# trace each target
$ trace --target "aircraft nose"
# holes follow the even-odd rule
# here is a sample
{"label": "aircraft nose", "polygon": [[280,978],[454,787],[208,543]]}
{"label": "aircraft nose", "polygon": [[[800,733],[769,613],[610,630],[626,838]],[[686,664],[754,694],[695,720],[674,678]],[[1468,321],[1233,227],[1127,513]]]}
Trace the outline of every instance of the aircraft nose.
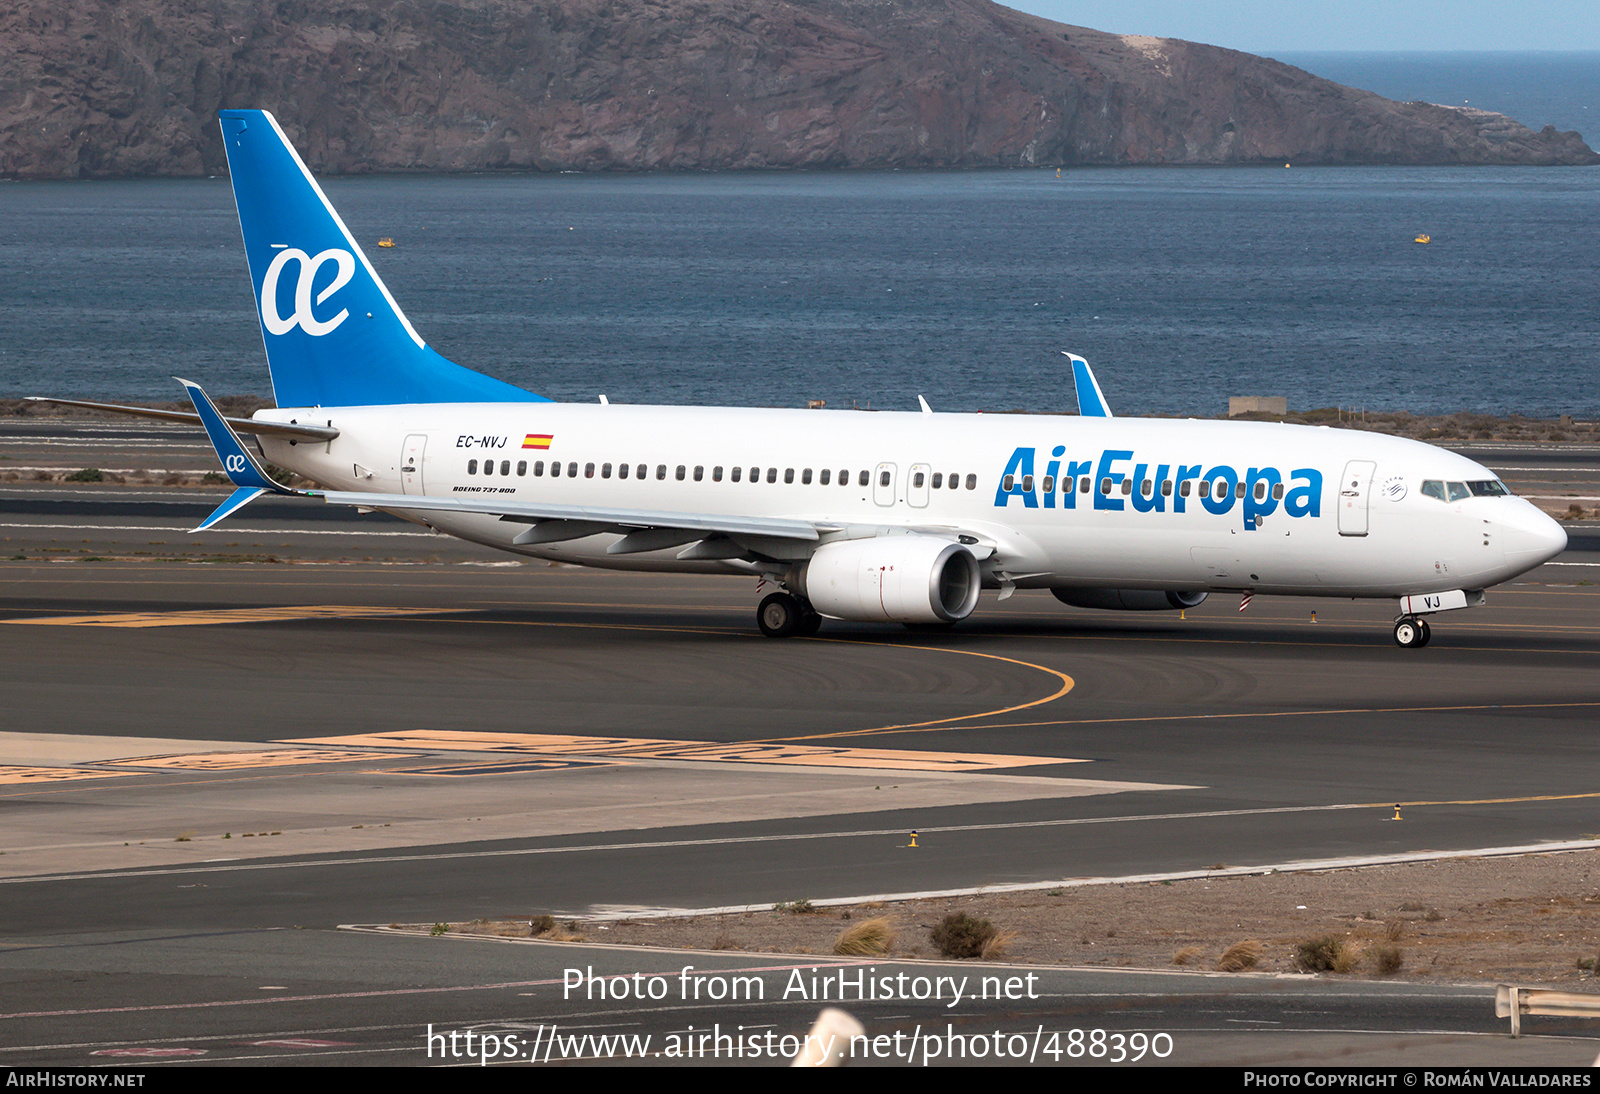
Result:
{"label": "aircraft nose", "polygon": [[1501,536],[1507,564],[1522,572],[1548,561],[1566,549],[1568,542],[1567,532],[1556,521],[1529,503],[1525,502],[1508,515],[1504,522]]}

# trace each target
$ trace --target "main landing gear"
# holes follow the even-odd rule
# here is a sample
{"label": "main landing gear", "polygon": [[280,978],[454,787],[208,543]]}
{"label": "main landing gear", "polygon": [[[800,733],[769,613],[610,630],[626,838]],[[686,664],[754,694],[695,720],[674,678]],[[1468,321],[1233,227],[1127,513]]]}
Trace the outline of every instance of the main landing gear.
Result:
{"label": "main landing gear", "polygon": [[787,592],[775,592],[762,599],[757,611],[758,626],[764,635],[770,638],[809,637],[817,634],[823,619],[809,604]]}
{"label": "main landing gear", "polygon": [[1431,630],[1426,620],[1415,616],[1402,616],[1396,622],[1394,628],[1394,637],[1397,644],[1404,648],[1420,648],[1427,645],[1431,637]]}

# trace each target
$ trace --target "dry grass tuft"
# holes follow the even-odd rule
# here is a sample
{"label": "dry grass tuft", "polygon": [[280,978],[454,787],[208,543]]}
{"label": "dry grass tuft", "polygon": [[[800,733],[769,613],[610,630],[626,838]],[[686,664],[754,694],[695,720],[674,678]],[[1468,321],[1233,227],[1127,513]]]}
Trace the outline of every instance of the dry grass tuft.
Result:
{"label": "dry grass tuft", "polygon": [[983,946],[979,958],[986,960],[996,960],[1007,956],[1008,947],[1020,937],[1018,932],[1014,930],[997,931]]}
{"label": "dry grass tuft", "polygon": [[1403,952],[1399,947],[1389,944],[1385,944],[1374,947],[1371,952],[1373,965],[1379,975],[1391,975],[1399,971],[1404,963]]}
{"label": "dry grass tuft", "polygon": [[1347,974],[1354,971],[1359,964],[1365,949],[1361,944],[1351,941],[1345,941],[1339,944],[1334,960],[1332,971],[1342,974]]}
{"label": "dry grass tuft", "polygon": [[1246,939],[1235,943],[1227,948],[1220,957],[1216,966],[1218,971],[1237,972],[1252,968],[1258,963],[1265,948],[1263,941],[1252,939]]}
{"label": "dry grass tuft", "polygon": [[1190,946],[1182,949],[1175,953],[1172,959],[1172,965],[1183,966],[1190,964],[1200,955],[1201,951],[1200,947],[1194,946]]}
{"label": "dry grass tuft", "polygon": [[875,917],[854,924],[841,932],[834,943],[833,953],[845,956],[875,956],[889,953],[898,937],[898,932],[891,920],[885,917]]}
{"label": "dry grass tuft", "polygon": [[1333,972],[1343,974],[1352,972],[1359,964],[1364,950],[1360,943],[1331,936],[1303,941],[1296,946],[1295,955],[1297,965],[1305,972]]}

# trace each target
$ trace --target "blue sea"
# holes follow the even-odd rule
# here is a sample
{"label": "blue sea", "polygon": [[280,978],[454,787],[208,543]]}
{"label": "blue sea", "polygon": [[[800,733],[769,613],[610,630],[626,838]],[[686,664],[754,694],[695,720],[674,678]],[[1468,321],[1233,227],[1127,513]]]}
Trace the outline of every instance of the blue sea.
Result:
{"label": "blue sea", "polygon": [[[939,410],[1070,409],[1075,401],[1062,349],[1088,356],[1117,413],[1223,414],[1229,395],[1287,395],[1291,406],[1600,416],[1600,168],[1272,168],[945,172],[399,177],[325,179],[325,188],[420,333],[449,358],[560,400],[791,406],[822,398],[830,405],[914,410],[918,393]],[[198,380],[216,394],[269,392],[230,187],[222,180],[0,184],[0,397],[42,394],[119,400],[181,398],[173,374]]]}

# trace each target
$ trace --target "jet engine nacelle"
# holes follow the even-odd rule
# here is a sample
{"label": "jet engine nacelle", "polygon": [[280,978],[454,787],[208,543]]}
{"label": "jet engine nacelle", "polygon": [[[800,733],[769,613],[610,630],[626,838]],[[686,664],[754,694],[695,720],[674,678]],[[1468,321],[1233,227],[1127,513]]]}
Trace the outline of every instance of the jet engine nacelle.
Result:
{"label": "jet engine nacelle", "polygon": [[965,547],[946,539],[923,535],[897,535],[829,543],[818,548],[800,573],[799,588],[815,610],[824,615],[856,621],[916,623],[950,623],[966,618],[977,604],[981,580],[977,559]]}
{"label": "jet engine nacelle", "polygon": [[1198,606],[1208,596],[1205,591],[1185,592],[1103,588],[1057,588],[1050,590],[1061,603],[1077,607],[1125,611],[1180,610]]}

